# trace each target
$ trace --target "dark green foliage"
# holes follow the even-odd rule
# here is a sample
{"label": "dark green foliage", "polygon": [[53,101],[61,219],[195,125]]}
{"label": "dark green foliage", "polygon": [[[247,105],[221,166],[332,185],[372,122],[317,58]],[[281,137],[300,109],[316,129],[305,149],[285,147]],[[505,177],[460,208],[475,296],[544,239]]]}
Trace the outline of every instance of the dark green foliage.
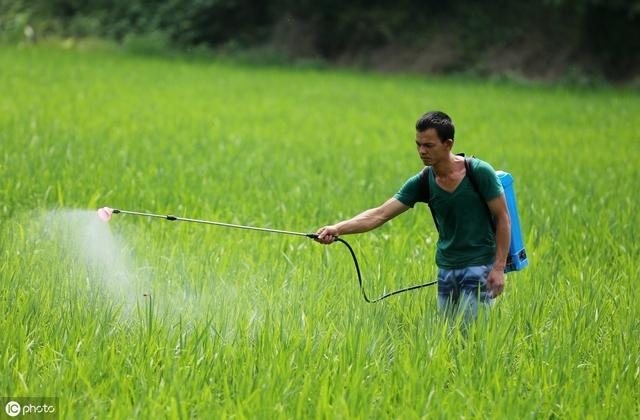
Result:
{"label": "dark green foliage", "polygon": [[[456,38],[456,48],[461,52],[458,67],[470,67],[488,51],[509,48],[516,50],[523,44],[543,57],[563,55],[576,64],[611,78],[632,78],[640,66],[640,2],[617,0],[539,0],[528,2],[461,0],[452,1],[382,0],[357,0],[346,2],[335,0],[278,0],[270,2],[247,0],[22,0],[13,1],[0,0],[0,29],[5,40],[14,38],[22,22],[28,22],[40,34],[54,33],[72,36],[103,36],[122,41],[129,35],[164,33],[169,41],[178,46],[206,45],[216,47],[229,44],[241,48],[251,48],[270,45],[281,22],[296,22],[307,36],[306,55],[330,59],[345,55],[364,54],[386,45],[402,45],[411,48],[433,39],[435,34],[446,34]],[[288,34],[290,45],[299,42],[298,33]]]}
{"label": "dark green foliage", "polygon": [[586,11],[584,25],[583,49],[592,52],[597,60],[610,78],[619,78],[630,77],[640,64],[640,2],[633,5],[621,1],[613,2],[598,2]]}

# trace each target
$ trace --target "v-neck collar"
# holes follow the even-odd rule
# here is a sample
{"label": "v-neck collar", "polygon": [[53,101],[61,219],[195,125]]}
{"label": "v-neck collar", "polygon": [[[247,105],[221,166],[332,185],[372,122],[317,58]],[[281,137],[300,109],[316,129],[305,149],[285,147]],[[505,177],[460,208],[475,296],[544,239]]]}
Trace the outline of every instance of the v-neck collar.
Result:
{"label": "v-neck collar", "polygon": [[465,169],[465,174],[463,177],[453,190],[450,192],[441,187],[437,182],[435,175],[435,171],[431,170],[432,171],[429,171],[433,180],[434,185],[441,191],[448,195],[453,195],[458,191],[460,187],[467,177],[468,175]]}

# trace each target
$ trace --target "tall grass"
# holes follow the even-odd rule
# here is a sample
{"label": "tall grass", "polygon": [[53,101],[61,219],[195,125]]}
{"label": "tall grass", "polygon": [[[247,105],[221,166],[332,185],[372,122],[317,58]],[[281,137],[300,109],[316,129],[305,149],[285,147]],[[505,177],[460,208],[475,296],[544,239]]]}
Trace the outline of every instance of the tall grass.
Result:
{"label": "tall grass", "polygon": [[[517,85],[452,79],[370,75],[345,72],[259,67],[126,55],[114,52],[0,48],[0,331],[0,396],[59,396],[62,417],[364,417],[630,418],[639,416],[640,340],[638,214],[640,99],[636,92]],[[72,246],[77,215],[106,206],[307,232],[383,202],[421,167],[413,146],[413,121],[432,108],[448,111],[457,123],[455,150],[473,154],[514,175],[530,267],[508,277],[506,290],[486,322],[477,322],[466,333],[437,316],[434,287],[368,306],[360,297],[349,255],[339,246],[323,247],[310,240],[116,215],[107,232],[90,238],[106,249],[116,243],[132,290],[110,289],[109,276]],[[417,207],[372,233],[348,238],[360,256],[366,288],[371,295],[434,278],[433,256],[436,237],[427,208]]]}

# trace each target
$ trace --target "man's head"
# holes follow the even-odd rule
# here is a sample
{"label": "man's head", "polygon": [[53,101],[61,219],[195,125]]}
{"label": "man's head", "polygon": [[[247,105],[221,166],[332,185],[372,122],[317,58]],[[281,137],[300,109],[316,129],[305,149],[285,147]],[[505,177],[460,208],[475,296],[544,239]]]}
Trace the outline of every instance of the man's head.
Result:
{"label": "man's head", "polygon": [[419,154],[425,165],[433,165],[449,157],[453,145],[455,128],[451,118],[443,112],[437,111],[433,111],[427,113],[420,117],[416,123],[416,144]]}

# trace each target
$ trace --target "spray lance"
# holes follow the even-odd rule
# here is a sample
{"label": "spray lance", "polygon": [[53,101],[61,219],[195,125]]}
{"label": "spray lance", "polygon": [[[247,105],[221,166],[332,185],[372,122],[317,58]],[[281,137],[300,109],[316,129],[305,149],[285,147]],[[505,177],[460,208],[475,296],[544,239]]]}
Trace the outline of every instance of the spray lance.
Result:
{"label": "spray lance", "polygon": [[[98,210],[98,215],[101,220],[105,221],[109,221],[113,214],[123,214],[164,219],[171,221],[178,221],[205,224],[231,228],[250,230],[254,231],[296,236],[305,237],[311,239],[317,239],[318,235],[314,233],[306,233],[256,227],[205,220],[186,218],[170,215],[162,215],[124,210],[114,209],[107,207],[103,207]],[[370,299],[365,292],[357,258],[351,246],[344,240],[340,238],[336,238],[336,240],[346,246],[350,253],[353,260],[358,280],[361,293],[365,301],[369,303],[375,303],[394,295],[432,285],[438,282],[434,281],[404,288],[385,294],[375,299]]]}

